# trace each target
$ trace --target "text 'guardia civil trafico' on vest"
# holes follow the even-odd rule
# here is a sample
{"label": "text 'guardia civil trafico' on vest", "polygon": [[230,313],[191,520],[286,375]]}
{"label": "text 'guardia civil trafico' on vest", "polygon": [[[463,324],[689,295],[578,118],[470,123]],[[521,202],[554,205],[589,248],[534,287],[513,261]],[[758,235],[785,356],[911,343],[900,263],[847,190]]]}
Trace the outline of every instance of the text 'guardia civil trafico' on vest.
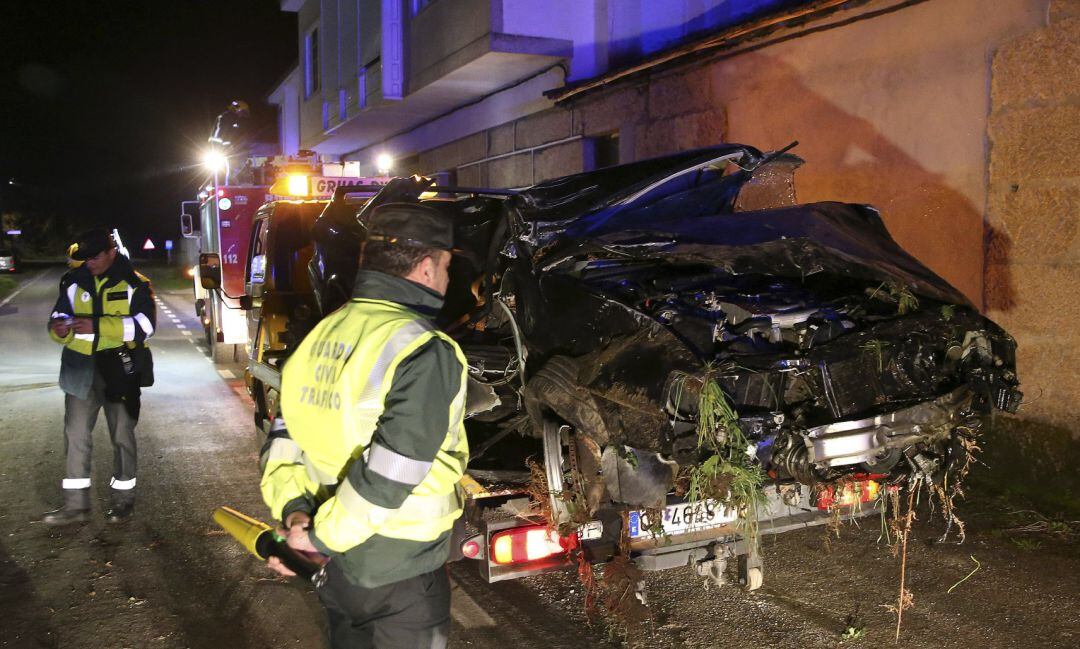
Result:
{"label": "text 'guardia civil trafico' on vest", "polygon": [[352,350],[352,345],[346,343],[331,341],[318,341],[311,349],[308,356],[312,358],[317,357],[338,359],[349,355]]}
{"label": "text 'guardia civil trafico' on vest", "polygon": [[308,386],[302,386],[301,389],[300,403],[305,403],[323,409],[341,410],[341,398],[339,392]]}

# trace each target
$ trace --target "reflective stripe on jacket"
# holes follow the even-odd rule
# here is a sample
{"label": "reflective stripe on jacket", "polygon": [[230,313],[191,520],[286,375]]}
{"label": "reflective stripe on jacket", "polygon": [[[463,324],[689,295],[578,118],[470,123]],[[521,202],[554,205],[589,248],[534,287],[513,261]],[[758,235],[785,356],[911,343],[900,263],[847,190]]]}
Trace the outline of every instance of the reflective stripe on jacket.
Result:
{"label": "reflective stripe on jacket", "polygon": [[283,420],[279,417],[273,421],[260,457],[262,476],[260,488],[264,500],[275,518],[284,522],[290,513],[297,511],[314,512],[317,499],[325,498],[326,494],[322,491],[319,481],[311,478],[303,458],[303,451],[289,435]]}

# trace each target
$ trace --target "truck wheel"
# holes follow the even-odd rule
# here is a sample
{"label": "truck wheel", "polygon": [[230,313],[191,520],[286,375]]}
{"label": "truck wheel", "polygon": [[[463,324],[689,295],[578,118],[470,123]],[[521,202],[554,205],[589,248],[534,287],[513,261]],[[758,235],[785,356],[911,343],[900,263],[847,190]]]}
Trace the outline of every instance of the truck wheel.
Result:
{"label": "truck wheel", "polygon": [[255,412],[254,414],[256,426],[261,429],[268,429],[268,425],[264,427],[264,422],[271,422],[274,418],[278,416],[278,396],[277,391],[258,380],[254,380],[253,385],[253,398],[255,405]]}
{"label": "truck wheel", "polygon": [[267,409],[265,405],[265,396],[262,382],[256,379],[252,383],[251,395],[254,402],[254,410],[253,415],[255,427],[265,434],[269,427],[265,425],[269,418],[266,413]]}

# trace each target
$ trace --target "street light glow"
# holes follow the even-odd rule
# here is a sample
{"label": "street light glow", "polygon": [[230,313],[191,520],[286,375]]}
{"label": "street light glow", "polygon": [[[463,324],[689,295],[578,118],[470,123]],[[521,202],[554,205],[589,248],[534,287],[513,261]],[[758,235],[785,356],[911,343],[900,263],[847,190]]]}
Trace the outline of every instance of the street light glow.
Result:
{"label": "street light glow", "polygon": [[202,163],[207,169],[213,173],[221,172],[225,170],[227,165],[227,158],[219,151],[215,150],[211,150],[204,153],[202,159]]}
{"label": "street light glow", "polygon": [[392,168],[394,160],[388,153],[381,153],[376,156],[375,162],[377,170],[380,175],[388,175]]}

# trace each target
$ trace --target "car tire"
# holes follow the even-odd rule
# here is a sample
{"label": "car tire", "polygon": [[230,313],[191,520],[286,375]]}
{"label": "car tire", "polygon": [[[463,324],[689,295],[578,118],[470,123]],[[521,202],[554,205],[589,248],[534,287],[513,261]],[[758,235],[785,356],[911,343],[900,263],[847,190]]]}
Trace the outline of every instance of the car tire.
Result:
{"label": "car tire", "polygon": [[523,397],[525,407],[531,418],[536,430],[543,432],[543,421],[553,415],[578,430],[585,431],[602,447],[608,440],[608,429],[592,395],[578,383],[579,366],[576,360],[563,356],[556,356],[549,360],[526,384]]}

